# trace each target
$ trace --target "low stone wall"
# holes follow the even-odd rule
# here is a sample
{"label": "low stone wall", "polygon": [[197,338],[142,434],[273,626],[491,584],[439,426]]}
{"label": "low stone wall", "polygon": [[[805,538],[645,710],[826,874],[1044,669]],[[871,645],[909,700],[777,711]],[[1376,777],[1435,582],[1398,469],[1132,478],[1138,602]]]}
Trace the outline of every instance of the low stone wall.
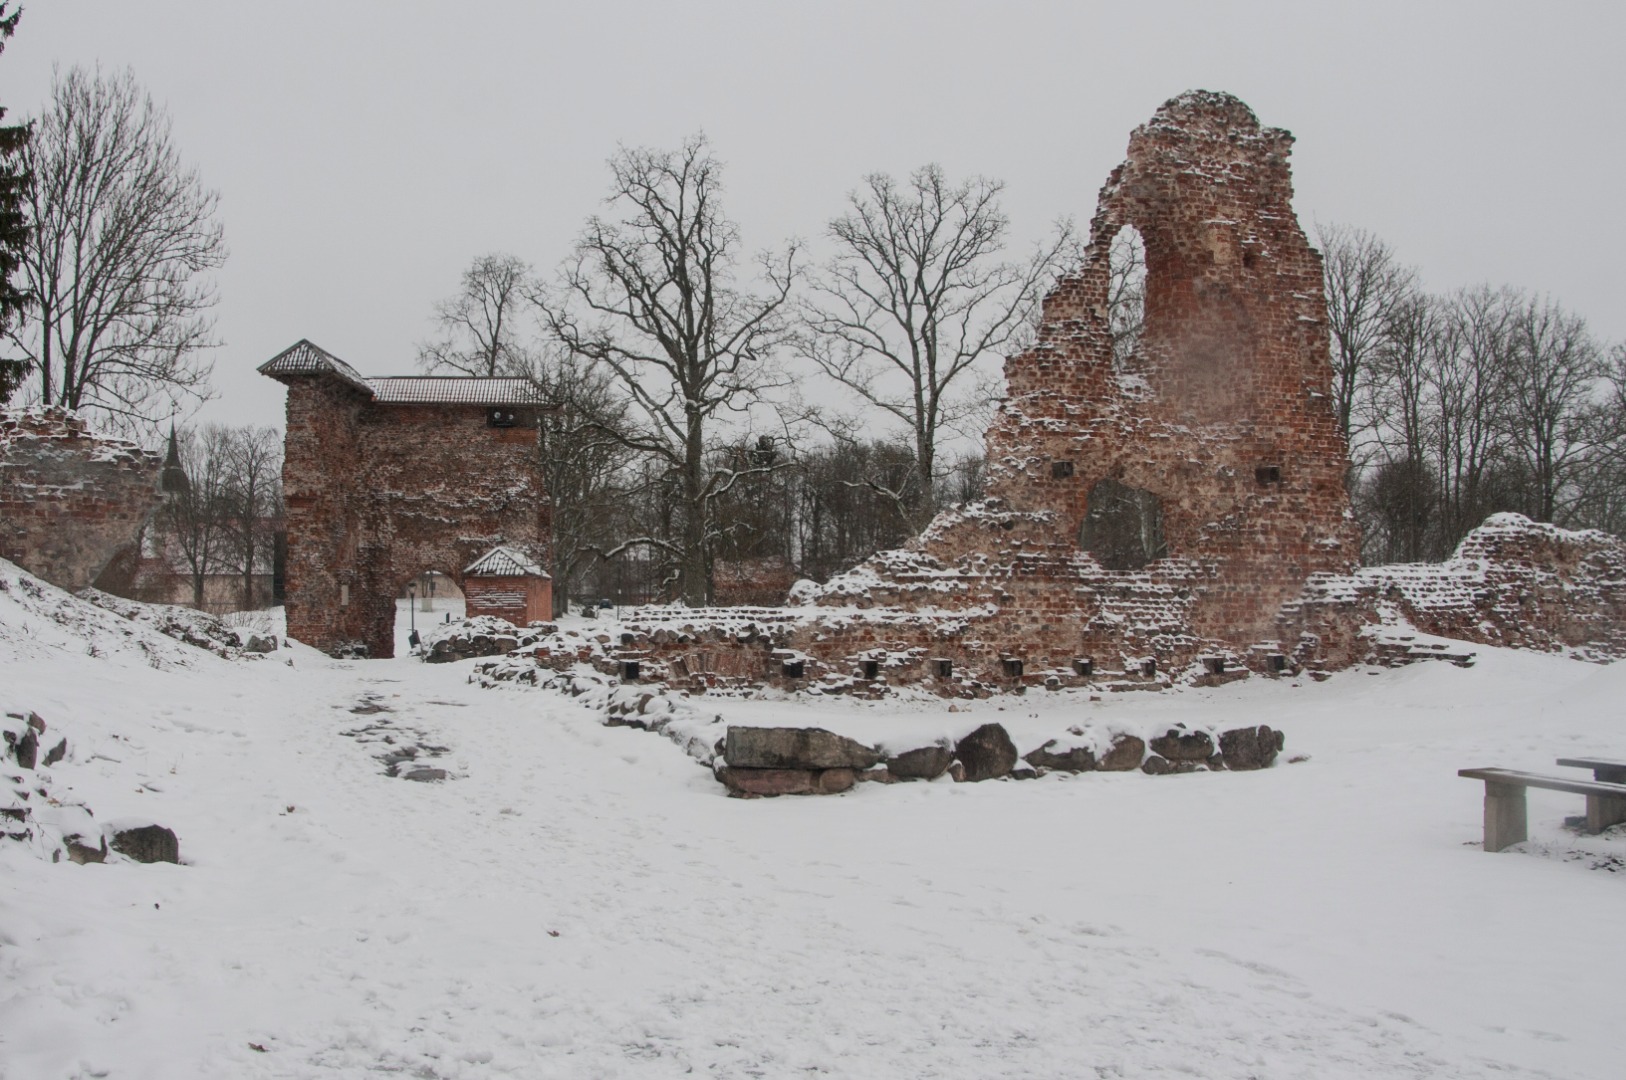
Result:
{"label": "low stone wall", "polygon": [[93,584],[118,554],[129,551],[160,502],[159,479],[162,457],[127,441],[96,436],[81,417],[60,408],[0,413],[0,556],[61,588],[76,590]]}

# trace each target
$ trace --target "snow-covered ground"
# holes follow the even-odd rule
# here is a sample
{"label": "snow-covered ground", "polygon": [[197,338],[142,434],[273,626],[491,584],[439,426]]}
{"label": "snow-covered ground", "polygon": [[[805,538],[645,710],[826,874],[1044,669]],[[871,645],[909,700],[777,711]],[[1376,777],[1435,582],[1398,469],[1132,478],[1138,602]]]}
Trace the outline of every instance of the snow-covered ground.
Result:
{"label": "snow-covered ground", "polygon": [[[962,732],[990,718],[1008,722],[1022,744],[1082,720],[1268,723],[1288,733],[1283,762],[1260,773],[1052,775],[1033,782],[862,784],[843,797],[736,800],[666,738],[601,724],[583,705],[546,691],[468,686],[468,664],[330,660],[298,645],[262,660],[227,660],[83,612],[59,622],[18,597],[15,570],[0,595],[0,708],[35,710],[71,742],[69,759],[47,770],[53,795],[84,800],[101,819],[146,816],[176,829],[185,865],[47,863],[25,844],[0,841],[0,1075],[12,1080],[304,1077],[1133,1077],[1316,1078],[1539,1076],[1612,1080],[1626,1069],[1616,1018],[1620,915],[1626,910],[1626,832],[1583,839],[1562,826],[1579,797],[1531,792],[1531,843],[1494,856],[1479,850],[1482,785],[1454,775],[1475,764],[1547,769],[1564,754],[1626,755],[1626,669],[1482,648],[1472,670],[1445,664],[1162,694],[1046,694],[965,704],[696,700],[733,721],[818,723],[850,732]],[[373,726],[448,747],[449,782],[425,784],[385,777],[373,743],[342,733]]]}

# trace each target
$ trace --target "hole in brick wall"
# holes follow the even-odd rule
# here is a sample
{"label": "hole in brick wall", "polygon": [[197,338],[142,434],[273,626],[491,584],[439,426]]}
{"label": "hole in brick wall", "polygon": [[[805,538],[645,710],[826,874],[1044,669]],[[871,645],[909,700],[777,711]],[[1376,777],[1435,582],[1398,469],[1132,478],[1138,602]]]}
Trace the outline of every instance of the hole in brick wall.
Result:
{"label": "hole in brick wall", "polygon": [[1073,662],[1073,668],[1076,675],[1087,678],[1093,676],[1093,661],[1089,658],[1076,658]]}
{"label": "hole in brick wall", "polygon": [[938,678],[947,679],[953,677],[953,663],[951,659],[941,659],[934,660],[935,666],[935,671]]}
{"label": "hole in brick wall", "polygon": [[796,660],[792,661],[783,661],[781,669],[781,673],[784,678],[791,679],[800,679],[804,677],[805,666],[803,660]]}
{"label": "hole in brick wall", "polygon": [[878,678],[880,666],[879,662],[875,660],[864,660],[861,664],[863,678],[867,680],[874,680]]}
{"label": "hole in brick wall", "polygon": [[1079,545],[1088,551],[1107,569],[1117,571],[1135,570],[1168,553],[1163,531],[1163,513],[1160,499],[1150,491],[1134,488],[1112,479],[1104,479],[1093,486],[1087,497],[1087,511],[1080,527]]}
{"label": "hole in brick wall", "polygon": [[1223,674],[1225,670],[1225,660],[1221,657],[1205,657],[1202,662],[1207,673],[1213,675]]}
{"label": "hole in brick wall", "polygon": [[1155,658],[1147,658],[1140,663],[1140,672],[1143,677],[1148,678],[1156,677],[1157,671],[1157,663]]}
{"label": "hole in brick wall", "polygon": [[1113,369],[1120,371],[1127,369],[1135,358],[1144,332],[1145,322],[1147,265],[1145,246],[1139,231],[1133,225],[1124,225],[1115,235],[1108,249],[1109,282],[1108,303],[1108,322],[1112,340]]}
{"label": "hole in brick wall", "polygon": [[1287,657],[1283,654],[1271,654],[1266,657],[1266,662],[1267,670],[1274,672],[1284,672],[1287,668]]}
{"label": "hole in brick wall", "polygon": [[1053,460],[1050,469],[1052,479],[1063,479],[1072,477],[1074,473],[1074,463],[1069,460]]}
{"label": "hole in brick wall", "polygon": [[1281,470],[1279,466],[1269,465],[1256,466],[1255,474],[1256,482],[1261,486],[1276,485],[1281,484]]}
{"label": "hole in brick wall", "polygon": [[639,680],[641,672],[641,666],[639,661],[631,660],[620,661],[620,677],[623,682],[635,682]]}
{"label": "hole in brick wall", "polygon": [[1024,669],[1024,662],[1021,658],[1007,657],[1002,660],[1002,665],[1005,676],[1011,678],[1018,678],[1022,677]]}
{"label": "hole in brick wall", "polygon": [[1257,263],[1258,253],[1252,249],[1244,249],[1242,257],[1242,264],[1245,269],[1253,269]]}

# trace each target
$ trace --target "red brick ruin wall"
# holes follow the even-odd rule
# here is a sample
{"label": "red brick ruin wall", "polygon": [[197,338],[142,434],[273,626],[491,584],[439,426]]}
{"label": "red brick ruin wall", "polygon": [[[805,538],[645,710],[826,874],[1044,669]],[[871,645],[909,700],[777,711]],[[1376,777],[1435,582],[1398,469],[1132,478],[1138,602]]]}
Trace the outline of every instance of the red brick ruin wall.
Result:
{"label": "red brick ruin wall", "polygon": [[95,436],[81,417],[59,408],[0,414],[0,556],[64,589],[75,590],[94,584],[118,555],[134,555],[141,531],[163,500],[158,486],[162,457],[131,442]]}
{"label": "red brick ruin wall", "polygon": [[536,451],[536,427],[490,427],[482,406],[379,404],[334,378],[306,376],[282,378],[288,388],[284,481],[288,518],[287,617],[290,636],[328,652],[361,648],[371,657],[393,656],[396,600],[411,577],[426,571],[441,572],[463,586],[462,570],[495,545],[508,544],[547,564],[551,534],[549,504],[537,470],[529,464]]}
{"label": "red brick ruin wall", "polygon": [[[1269,672],[1286,663],[1330,670],[1372,658],[1384,646],[1374,630],[1410,626],[1423,633],[1603,658],[1626,656],[1626,544],[1600,533],[1570,533],[1507,514],[1485,523],[1446,564],[1356,569],[1360,541],[1344,485],[1349,455],[1334,414],[1322,266],[1293,213],[1288,132],[1262,127],[1246,105],[1227,95],[1194,91],[1171,101],[1131,136],[1128,155],[1103,186],[1084,263],[1047,297],[1036,346],[1006,362],[1008,394],[987,437],[989,498],[942,515],[905,550],[886,552],[793,600],[804,606],[781,611],[633,615],[634,649],[653,666],[676,661],[679,678],[841,681],[878,664],[886,683],[924,682],[948,693],[1105,680],[1117,690],[1147,685],[1202,658]],[[1092,488],[1104,479],[1149,493],[1161,504],[1164,552],[1133,569],[1110,569],[1083,547],[1081,532]],[[1143,239],[1146,263],[1145,329],[1137,350],[1115,360],[1109,318],[1110,248],[1127,226]]]}
{"label": "red brick ruin wall", "polygon": [[[990,657],[1021,657],[1028,668],[1067,668],[1075,657],[1130,670],[1148,656],[1170,667],[1211,651],[1247,657],[1254,645],[1275,641],[1277,611],[1316,573],[1348,573],[1355,564],[1360,544],[1344,485],[1348,453],[1334,414],[1320,255],[1309,246],[1291,207],[1290,134],[1261,126],[1246,105],[1226,95],[1194,91],[1168,103],[1130,138],[1128,156],[1103,186],[1083,266],[1059,282],[1045,303],[1037,345],[1006,362],[1007,395],[987,436],[990,496],[983,503],[941,516],[909,552],[884,554],[824,591],[824,605],[947,607],[973,614],[957,652],[985,669]],[[1166,554],[1135,570],[1110,570],[1081,547],[1080,532],[1092,487],[1105,479],[1150,493],[1160,502]],[[1139,230],[1146,257],[1145,330],[1135,355],[1115,365],[1108,309],[1109,248],[1126,226]]]}

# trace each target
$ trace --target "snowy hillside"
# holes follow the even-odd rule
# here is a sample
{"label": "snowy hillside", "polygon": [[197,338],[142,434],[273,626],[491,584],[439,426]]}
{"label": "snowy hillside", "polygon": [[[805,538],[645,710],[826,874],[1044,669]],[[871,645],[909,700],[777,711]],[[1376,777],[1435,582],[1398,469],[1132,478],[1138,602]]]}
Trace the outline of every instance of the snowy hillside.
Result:
{"label": "snowy hillside", "polygon": [[[1023,743],[1083,722],[1134,728],[1162,722],[1268,724],[1286,731],[1286,753],[1271,770],[1181,775],[1053,774],[1031,782],[862,784],[841,797],[737,800],[670,740],[603,724],[588,702],[543,689],[469,684],[472,662],[334,661],[296,645],[265,656],[215,655],[55,590],[0,562],[0,712],[36,712],[69,746],[65,759],[30,775],[6,763],[0,777],[110,820],[155,820],[177,832],[183,865],[51,862],[41,843],[0,840],[0,1075],[10,1080],[337,1077],[939,1077],[1556,1077],[1613,1080],[1623,1069],[1612,993],[1617,925],[1626,904],[1626,827],[1585,838],[1563,826],[1580,797],[1531,791],[1531,842],[1493,856],[1479,850],[1482,785],[1456,777],[1458,767],[1496,765],[1552,772],[1556,756],[1626,756],[1626,668],[1481,647],[1472,669],[1437,663],[1339,674],[1322,683],[1260,680],[1159,694],[1046,693],[967,703],[693,699],[688,706],[738,722],[820,725],[874,740],[904,732],[953,734],[997,718]],[[404,778],[424,764],[449,778],[424,784]]]}

